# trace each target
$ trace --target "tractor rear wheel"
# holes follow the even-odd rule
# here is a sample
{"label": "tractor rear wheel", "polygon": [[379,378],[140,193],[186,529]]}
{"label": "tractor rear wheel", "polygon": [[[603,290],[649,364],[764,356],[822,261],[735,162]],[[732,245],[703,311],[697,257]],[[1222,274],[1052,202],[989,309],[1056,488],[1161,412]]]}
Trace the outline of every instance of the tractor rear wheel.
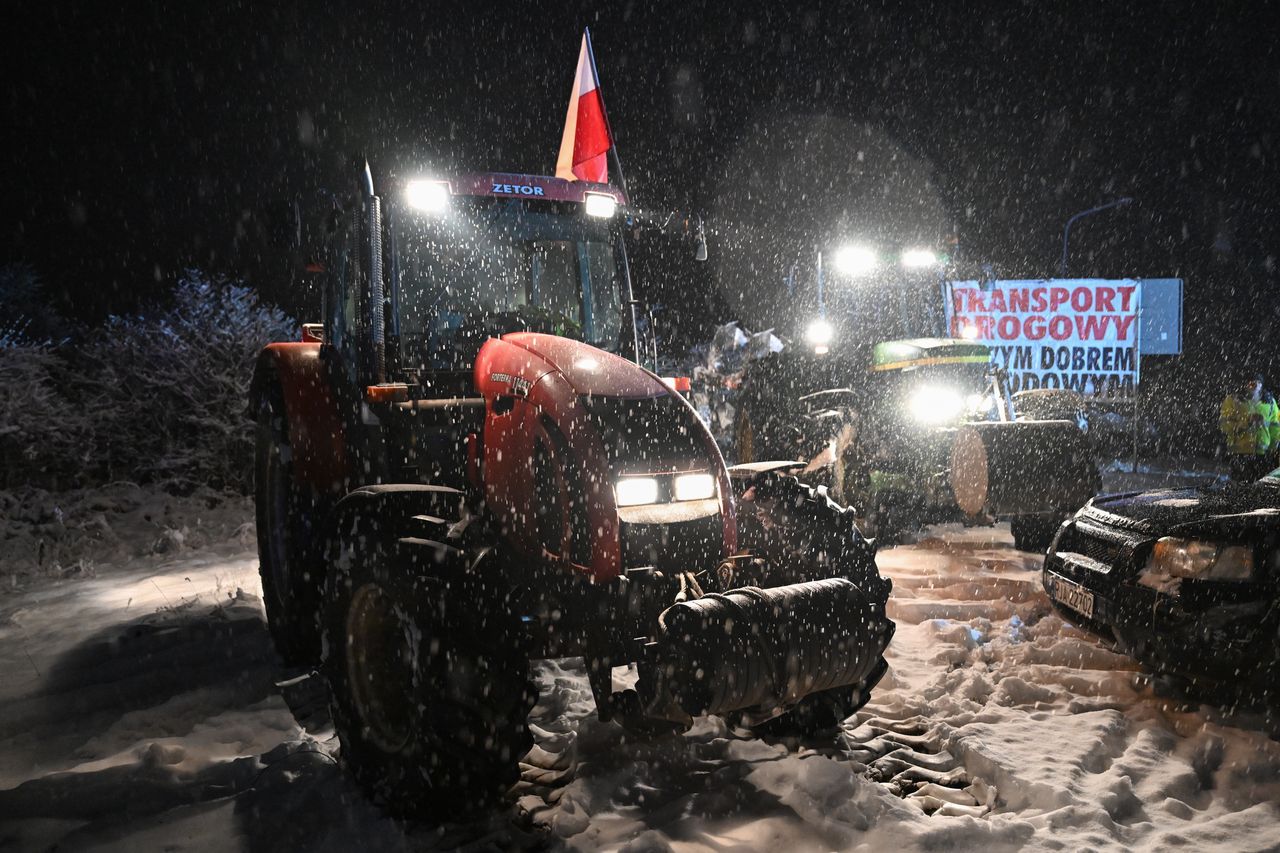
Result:
{"label": "tractor rear wheel", "polygon": [[493,596],[478,595],[466,579],[476,575],[464,552],[445,543],[415,539],[398,541],[374,532],[371,524],[356,523],[340,538],[331,556],[325,624],[325,672],[330,688],[332,715],[341,744],[343,761],[374,802],[399,816],[451,820],[492,806],[518,778],[518,761],[532,745],[526,718],[535,698],[527,682],[528,662],[518,644],[518,625]]}
{"label": "tractor rear wheel", "polygon": [[255,460],[255,511],[261,582],[269,630],[279,654],[288,666],[316,663],[320,655],[320,634],[319,617],[323,578],[311,547],[320,510],[317,498],[294,480],[289,426],[279,386],[273,386],[258,408]]}

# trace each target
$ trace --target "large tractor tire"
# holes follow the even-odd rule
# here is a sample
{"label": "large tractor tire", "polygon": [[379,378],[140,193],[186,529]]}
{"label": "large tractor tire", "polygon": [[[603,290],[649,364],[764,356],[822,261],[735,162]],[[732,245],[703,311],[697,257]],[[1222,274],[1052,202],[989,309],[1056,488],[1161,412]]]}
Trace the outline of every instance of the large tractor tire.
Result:
{"label": "large tractor tire", "polygon": [[794,571],[796,566],[814,566],[811,580],[820,577],[842,577],[854,582],[875,604],[875,618],[883,622],[883,643],[867,676],[858,683],[812,694],[784,714],[749,726],[755,733],[775,737],[817,738],[837,734],[840,724],[862,708],[889,667],[882,654],[893,636],[895,626],[884,613],[892,582],[881,577],[876,566],[873,547],[859,531],[852,510],[839,506],[821,490],[806,486],[793,477],[776,474],[759,476],[739,504],[739,548],[762,556],[783,571]]}
{"label": "large tractor tire", "polygon": [[315,493],[296,482],[293,472],[293,449],[280,386],[273,384],[260,402],[256,417],[255,488],[256,526],[262,588],[269,630],[281,658],[290,666],[316,663],[320,656],[320,613],[324,579],[322,565],[314,546],[322,509]]}
{"label": "large tractor tire", "polygon": [[414,521],[436,527],[440,539],[401,538],[385,530],[377,499],[367,502],[370,514],[334,511],[342,525],[330,548],[323,669],[329,685],[332,715],[341,744],[342,761],[374,802],[397,816],[439,820],[470,816],[493,806],[518,778],[518,761],[533,746],[526,719],[536,697],[528,680],[528,661],[519,641],[519,624],[496,591],[479,585],[490,550],[474,545],[467,547],[449,537],[450,519],[423,515]]}
{"label": "large tractor tire", "polygon": [[1016,549],[1043,554],[1051,544],[1059,526],[1068,517],[1066,513],[1059,514],[1050,513],[1013,516],[1009,521]]}

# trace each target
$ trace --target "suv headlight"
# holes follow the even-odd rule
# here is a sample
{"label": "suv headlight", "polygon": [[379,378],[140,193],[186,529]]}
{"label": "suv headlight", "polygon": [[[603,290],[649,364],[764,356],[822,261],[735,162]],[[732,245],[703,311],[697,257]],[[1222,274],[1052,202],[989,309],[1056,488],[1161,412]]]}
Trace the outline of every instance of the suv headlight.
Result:
{"label": "suv headlight", "polygon": [[1207,541],[1165,536],[1157,541],[1145,567],[1145,572],[1171,577],[1204,580],[1231,581],[1245,581],[1253,579],[1254,557],[1252,548],[1242,545],[1226,545]]}

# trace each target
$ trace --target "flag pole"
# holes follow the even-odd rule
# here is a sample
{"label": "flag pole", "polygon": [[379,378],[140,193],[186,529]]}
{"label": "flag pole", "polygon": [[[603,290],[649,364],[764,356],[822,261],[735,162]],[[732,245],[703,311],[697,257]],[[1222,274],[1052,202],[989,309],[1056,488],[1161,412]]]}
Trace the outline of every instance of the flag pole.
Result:
{"label": "flag pole", "polygon": [[[596,91],[600,101],[601,110],[610,143],[609,151],[618,175],[618,184],[628,205],[632,203],[625,179],[615,137],[608,116],[603,95],[603,87],[596,63],[589,27],[584,27],[584,35],[586,42],[588,57],[596,84]],[[643,365],[643,349],[640,338],[638,315],[640,303],[635,296],[624,237],[619,235],[618,244],[622,263],[625,292],[625,301],[629,308],[630,320],[630,329],[633,345],[633,355],[636,363]],[[656,356],[656,335],[654,341],[655,356],[653,370],[658,371]],[[653,330],[650,326],[648,334],[653,335]]]}
{"label": "flag pole", "polygon": [[630,204],[630,195],[628,191],[619,154],[615,135],[610,122],[603,94],[603,87],[596,63],[589,27],[584,27],[584,35],[586,40],[588,56],[596,84],[596,90],[600,101],[603,118],[610,141],[609,151],[618,175],[619,187]]}

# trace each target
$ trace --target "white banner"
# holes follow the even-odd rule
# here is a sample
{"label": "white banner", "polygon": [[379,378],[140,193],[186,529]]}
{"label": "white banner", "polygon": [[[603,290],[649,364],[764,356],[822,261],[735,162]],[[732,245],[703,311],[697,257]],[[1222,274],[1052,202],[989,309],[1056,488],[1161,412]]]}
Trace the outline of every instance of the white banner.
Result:
{"label": "white banner", "polygon": [[1011,391],[1039,388],[1071,389],[1090,396],[1127,397],[1133,394],[1140,377],[1140,282],[1136,280],[1079,279],[994,281],[981,285],[975,281],[950,282],[948,286],[946,310],[949,335],[990,345],[993,363],[1008,368]]}

